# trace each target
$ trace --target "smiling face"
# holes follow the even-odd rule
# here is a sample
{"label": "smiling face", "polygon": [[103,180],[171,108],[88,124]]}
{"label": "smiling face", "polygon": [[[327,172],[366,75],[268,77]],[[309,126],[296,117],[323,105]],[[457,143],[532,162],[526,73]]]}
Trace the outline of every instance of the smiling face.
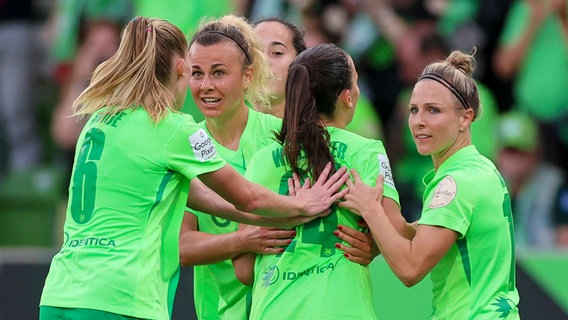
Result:
{"label": "smiling face", "polygon": [[435,81],[426,79],[417,82],[413,90],[409,105],[409,109],[410,113],[408,123],[415,143],[418,151],[422,155],[431,155],[436,169],[444,161],[452,155],[458,150],[470,144],[470,137],[469,126],[473,117],[473,112],[471,108],[466,110],[460,106],[457,100],[449,90],[441,84]]}
{"label": "smiling face", "polygon": [[244,100],[244,94],[252,75],[252,71],[249,66],[243,72],[244,55],[241,49],[234,43],[228,39],[216,44],[205,46],[195,43],[190,47],[189,54],[189,60],[191,73],[190,84],[190,89],[194,100],[196,104],[205,117],[212,118],[223,116],[229,117],[237,111],[239,107],[246,107]]}
{"label": "smiling face", "polygon": [[254,28],[261,41],[263,50],[267,57],[275,78],[271,80],[272,99],[277,103],[283,100],[285,95],[285,85],[289,66],[298,54],[293,44],[293,33],[287,26],[275,21],[266,21],[259,24]]}

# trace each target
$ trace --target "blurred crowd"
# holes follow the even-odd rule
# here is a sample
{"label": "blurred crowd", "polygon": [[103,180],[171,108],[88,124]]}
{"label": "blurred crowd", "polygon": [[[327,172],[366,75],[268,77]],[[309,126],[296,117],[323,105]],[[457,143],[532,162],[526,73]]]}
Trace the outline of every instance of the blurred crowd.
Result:
{"label": "blurred crowd", "polygon": [[[432,167],[430,158],[420,156],[415,149],[407,124],[407,105],[410,92],[421,70],[432,61],[442,59],[453,49],[474,53],[478,63],[476,73],[483,110],[481,118],[472,125],[473,142],[481,153],[494,161],[507,182],[512,200],[517,246],[531,248],[568,247],[568,80],[568,0],[199,0],[1,0],[0,5],[0,227],[3,234],[0,245],[18,245],[16,224],[26,213],[36,218],[29,220],[29,224],[38,223],[37,230],[48,229],[48,240],[34,244],[51,246],[58,242],[56,229],[61,218],[76,140],[83,124],[71,117],[71,104],[88,83],[91,74],[98,64],[112,56],[117,48],[122,27],[135,16],[149,16],[163,18],[174,23],[190,36],[204,16],[216,17],[228,13],[246,16],[251,22],[270,16],[286,19],[304,31],[307,47],[331,41],[348,51],[353,58],[360,76],[361,97],[354,120],[348,128],[365,136],[383,139],[392,164],[404,214],[410,222],[419,218],[423,185],[420,178]],[[188,98],[183,110],[200,120],[204,118]]]}

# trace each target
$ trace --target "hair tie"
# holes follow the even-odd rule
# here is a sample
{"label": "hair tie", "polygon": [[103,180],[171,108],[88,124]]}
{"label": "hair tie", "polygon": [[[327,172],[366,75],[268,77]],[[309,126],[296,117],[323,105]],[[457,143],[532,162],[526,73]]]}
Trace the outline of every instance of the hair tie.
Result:
{"label": "hair tie", "polygon": [[453,93],[457,98],[466,110],[469,108],[466,102],[466,101],[459,91],[448,81],[439,75],[432,73],[428,73],[424,74],[419,78],[417,82],[424,79],[430,79],[435,81],[443,85]]}
{"label": "hair tie", "polygon": [[231,36],[228,34],[224,32],[215,30],[205,30],[193,38],[194,39],[190,42],[189,47],[199,38],[203,35],[207,33],[211,33],[218,34],[222,35],[228,38],[238,45],[238,46],[242,51],[245,55],[247,62],[247,63],[251,64],[252,62],[250,57],[248,53],[242,45]]}

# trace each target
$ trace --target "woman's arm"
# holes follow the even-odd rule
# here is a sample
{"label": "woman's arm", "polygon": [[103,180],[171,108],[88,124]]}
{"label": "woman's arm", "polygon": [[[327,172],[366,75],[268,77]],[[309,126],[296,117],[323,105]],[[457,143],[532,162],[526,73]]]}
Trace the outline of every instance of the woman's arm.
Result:
{"label": "woman's arm", "polygon": [[380,200],[383,190],[383,177],[379,176],[376,187],[372,188],[364,184],[355,170],[351,170],[355,182],[347,181],[349,192],[345,197],[345,201],[340,203],[339,205],[359,214],[365,219],[380,250],[392,270],[406,286],[413,286],[422,280],[444,256],[457,239],[457,232],[446,228],[426,225],[419,225],[413,239],[405,239],[393,225],[382,206]]}
{"label": "woman's arm", "polygon": [[332,164],[328,164],[313,186],[305,185],[293,198],[275,193],[260,185],[249,181],[228,165],[219,170],[198,176],[206,185],[217,193],[223,198],[235,205],[240,210],[257,214],[269,216],[291,217],[296,216],[311,216],[318,215],[327,210],[335,202],[344,196],[348,190],[338,191],[347,179],[349,175],[344,166],[328,178]]}
{"label": "woman's arm", "polygon": [[493,66],[496,74],[503,79],[512,79],[517,73],[528,51],[532,45],[535,36],[542,25],[548,14],[546,7],[547,6],[542,0],[525,0],[530,10],[530,15],[527,20],[527,22],[521,34],[516,41],[508,44],[500,44],[495,52],[493,59]]}
{"label": "woman's arm", "polygon": [[235,270],[235,274],[238,279],[245,285],[250,286],[254,283],[254,267],[256,255],[252,253],[245,253],[247,254],[242,254],[232,260],[232,263]]}
{"label": "woman's arm", "polygon": [[207,187],[205,184],[198,179],[192,179],[190,190],[188,197],[187,206],[192,209],[210,214],[222,218],[237,222],[246,224],[270,227],[284,229],[290,229],[300,224],[306,223],[316,218],[329,214],[329,210],[326,210],[317,215],[306,217],[302,216],[288,217],[268,217],[250,213],[239,210],[232,204]]}
{"label": "woman's arm", "polygon": [[191,266],[215,263],[234,258],[243,253],[250,252],[264,254],[276,254],[282,252],[284,247],[290,243],[295,235],[295,230],[291,230],[273,229],[248,225],[244,225],[237,231],[224,234],[212,234],[200,231],[198,227],[198,218],[192,213],[186,211],[184,217],[180,233],[179,246],[181,266]]}

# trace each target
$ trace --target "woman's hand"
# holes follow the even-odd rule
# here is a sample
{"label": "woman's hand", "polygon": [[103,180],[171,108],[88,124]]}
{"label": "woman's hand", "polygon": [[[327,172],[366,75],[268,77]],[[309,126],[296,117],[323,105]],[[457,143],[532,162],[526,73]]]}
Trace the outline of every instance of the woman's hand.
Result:
{"label": "woman's hand", "polygon": [[[345,252],[344,256],[351,261],[365,266],[369,265],[372,261],[380,252],[370,233],[365,233],[343,225],[339,225],[337,230],[333,233],[339,238],[349,244],[349,247],[340,243],[336,243],[336,248]],[[360,220],[359,225],[366,228],[367,226],[364,220]]]}
{"label": "woman's hand", "polygon": [[347,193],[347,189],[340,190],[340,187],[348,180],[349,176],[346,166],[339,168],[333,175],[329,176],[331,169],[331,163],[328,163],[312,187],[309,179],[306,179],[304,185],[294,191],[294,195],[298,201],[305,204],[304,208],[305,208],[303,216],[319,216],[325,212],[329,213],[329,207],[334,203],[343,197]]}
{"label": "woman's hand", "polygon": [[[345,252],[345,257],[350,261],[364,265],[369,265],[372,261],[380,252],[374,241],[369,233],[365,233],[349,227],[340,225],[334,233],[338,238],[349,244],[349,246],[346,246],[340,243],[336,243],[336,248]],[[289,192],[291,196],[295,196],[297,192],[301,190],[302,186],[298,175],[294,173],[292,177],[288,181]],[[361,185],[365,185],[361,180],[359,176],[355,170],[352,170]],[[382,190],[379,197],[377,192],[372,193],[378,195],[374,198],[379,202],[382,197]],[[367,226],[363,219],[360,223],[362,227],[367,227]],[[309,179],[305,179],[304,185],[309,183]],[[350,182],[347,179],[348,187]],[[380,185],[382,189],[382,179]]]}
{"label": "woman's hand", "polygon": [[289,230],[277,229],[241,224],[240,224],[237,232],[239,236],[238,237],[244,252],[250,252],[258,254],[275,254],[282,253],[285,249],[292,241],[296,234],[296,230]]}
{"label": "woman's hand", "polygon": [[344,201],[340,202],[338,206],[348,209],[354,213],[362,216],[364,211],[369,212],[368,207],[376,204],[380,205],[382,198],[384,189],[383,188],[384,177],[379,174],[375,187],[370,187],[363,182],[355,169],[351,169],[351,173],[353,177],[353,181],[349,180],[346,181],[349,191],[344,197]]}

